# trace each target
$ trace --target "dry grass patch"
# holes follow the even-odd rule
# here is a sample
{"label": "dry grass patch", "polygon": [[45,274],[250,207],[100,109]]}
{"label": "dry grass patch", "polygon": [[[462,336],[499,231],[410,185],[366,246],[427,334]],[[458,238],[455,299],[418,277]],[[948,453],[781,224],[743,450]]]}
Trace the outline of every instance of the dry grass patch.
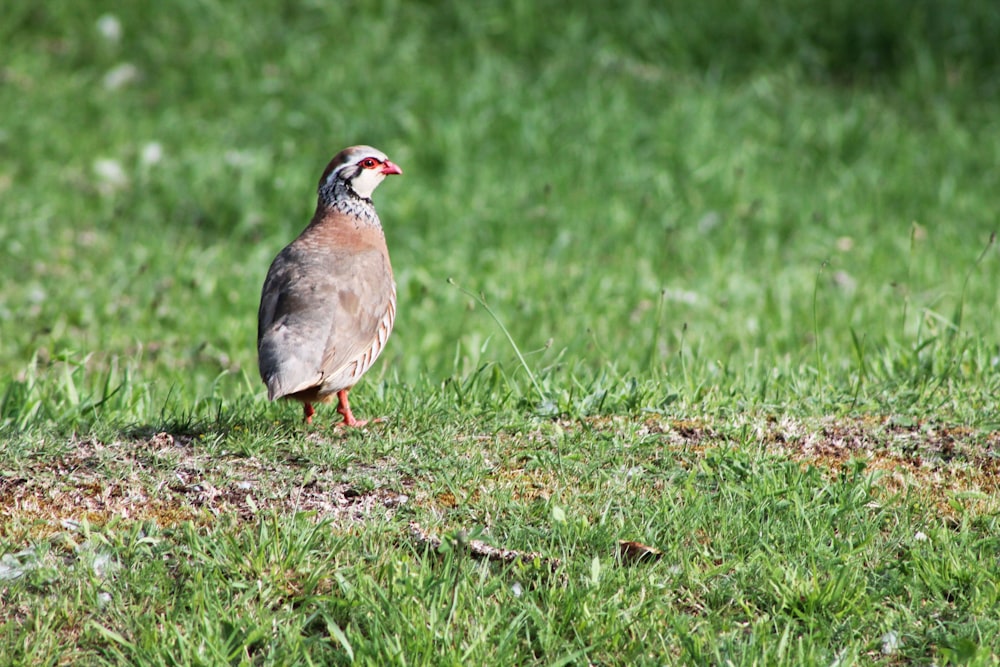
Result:
{"label": "dry grass patch", "polygon": [[162,528],[188,521],[207,525],[223,514],[247,521],[262,511],[312,512],[321,517],[351,522],[367,515],[377,506],[392,507],[407,501],[406,494],[382,488],[359,490],[339,470],[308,468],[294,462],[266,461],[254,456],[212,455],[198,448],[196,437],[160,432],[148,439],[102,442],[87,439],[74,442],[70,454],[53,461],[39,461],[15,471],[0,471],[0,536],[26,529],[31,535],[42,536],[61,531],[69,523],[104,524],[113,517],[129,521],[153,521]]}
{"label": "dry grass patch", "polygon": [[[35,537],[53,534],[82,521],[100,526],[113,518],[129,521],[152,521],[164,528],[188,521],[208,525],[222,514],[245,522],[263,511],[310,512],[346,526],[361,521],[376,509],[384,512],[409,502],[441,511],[478,498],[483,488],[466,488],[465,499],[450,491],[424,496],[391,460],[369,471],[385,484],[357,484],[352,479],[365,472],[352,465],[352,477],[340,469],[295,461],[210,453],[201,448],[196,437],[162,432],[146,438],[102,442],[88,438],[74,441],[63,456],[0,472],[0,535],[7,537],[24,531]],[[997,511],[1000,492],[1000,433],[925,422],[901,423],[885,417],[803,419],[749,418],[728,423],[650,417],[639,420],[621,417],[603,417],[584,420],[551,422],[526,437],[533,446],[546,447],[544,432],[551,430],[573,435],[584,429],[629,443],[644,443],[640,455],[669,456],[673,453],[697,458],[717,447],[748,447],[841,474],[859,463],[882,476],[878,487],[886,498],[911,493],[947,517],[966,510],[978,513]],[[515,452],[514,435],[501,436],[512,455],[490,462],[483,474],[493,480],[487,487],[507,488],[517,502],[545,501],[553,489],[564,485],[555,471],[536,464],[529,466]]]}

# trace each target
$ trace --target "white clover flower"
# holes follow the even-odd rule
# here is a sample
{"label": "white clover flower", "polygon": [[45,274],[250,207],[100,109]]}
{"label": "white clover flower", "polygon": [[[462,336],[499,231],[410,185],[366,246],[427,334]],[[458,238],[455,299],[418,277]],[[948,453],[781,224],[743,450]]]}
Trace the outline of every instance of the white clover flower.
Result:
{"label": "white clover flower", "polygon": [[119,42],[122,36],[122,26],[120,21],[115,15],[108,13],[99,17],[96,23],[97,30],[103,38],[110,42]]}
{"label": "white clover flower", "polygon": [[153,141],[147,143],[142,147],[140,155],[140,160],[143,165],[150,166],[157,164],[163,159],[163,146],[158,142]]}
{"label": "white clover flower", "polygon": [[105,89],[112,91],[117,90],[132,83],[138,79],[139,71],[137,67],[130,63],[122,63],[108,70],[103,79],[103,85]]}
{"label": "white clover flower", "polygon": [[121,163],[116,160],[107,158],[99,158],[94,161],[92,168],[98,182],[97,185],[99,190],[104,193],[109,193],[127,186],[129,179]]}

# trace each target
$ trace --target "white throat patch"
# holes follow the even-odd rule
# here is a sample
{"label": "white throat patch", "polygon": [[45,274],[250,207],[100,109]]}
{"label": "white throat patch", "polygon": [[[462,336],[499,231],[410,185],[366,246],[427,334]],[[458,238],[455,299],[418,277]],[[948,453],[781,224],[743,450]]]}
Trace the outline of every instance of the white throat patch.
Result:
{"label": "white throat patch", "polygon": [[373,192],[378,185],[384,180],[385,176],[380,169],[367,169],[361,168],[359,172],[351,182],[351,186],[355,193],[359,196],[366,199],[370,199]]}

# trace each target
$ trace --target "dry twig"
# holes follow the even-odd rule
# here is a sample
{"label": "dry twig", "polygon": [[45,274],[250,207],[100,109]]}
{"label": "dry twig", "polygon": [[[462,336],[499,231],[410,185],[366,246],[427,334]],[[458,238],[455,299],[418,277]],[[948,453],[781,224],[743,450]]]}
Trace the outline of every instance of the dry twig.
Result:
{"label": "dry twig", "polygon": [[[480,540],[468,540],[460,539],[455,541],[456,545],[467,550],[473,558],[500,562],[509,564],[518,562],[526,564],[538,563],[548,567],[551,571],[555,571],[561,564],[560,559],[545,556],[537,552],[526,552],[508,549],[501,549],[488,544]],[[425,530],[416,522],[409,522],[409,530],[411,537],[417,544],[428,547],[435,551],[441,551],[443,543],[441,538]]]}

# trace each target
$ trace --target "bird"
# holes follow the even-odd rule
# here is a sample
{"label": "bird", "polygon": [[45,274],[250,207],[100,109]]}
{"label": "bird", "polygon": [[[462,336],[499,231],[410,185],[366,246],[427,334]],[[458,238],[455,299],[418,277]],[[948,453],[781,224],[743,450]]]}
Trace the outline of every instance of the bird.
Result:
{"label": "bird", "polygon": [[354,418],[347,394],[383,351],[396,317],[396,289],[384,232],[370,196],[387,175],[400,175],[403,171],[378,149],[363,145],[346,148],[331,159],[318,182],[316,211],[306,228],[273,259],[263,284],[259,308],[257,345],[259,373],[267,389],[269,400],[292,399],[303,403],[303,420],[310,425],[315,411],[313,404],[338,401],[337,411],[344,418],[337,426],[362,427],[368,422]]}

